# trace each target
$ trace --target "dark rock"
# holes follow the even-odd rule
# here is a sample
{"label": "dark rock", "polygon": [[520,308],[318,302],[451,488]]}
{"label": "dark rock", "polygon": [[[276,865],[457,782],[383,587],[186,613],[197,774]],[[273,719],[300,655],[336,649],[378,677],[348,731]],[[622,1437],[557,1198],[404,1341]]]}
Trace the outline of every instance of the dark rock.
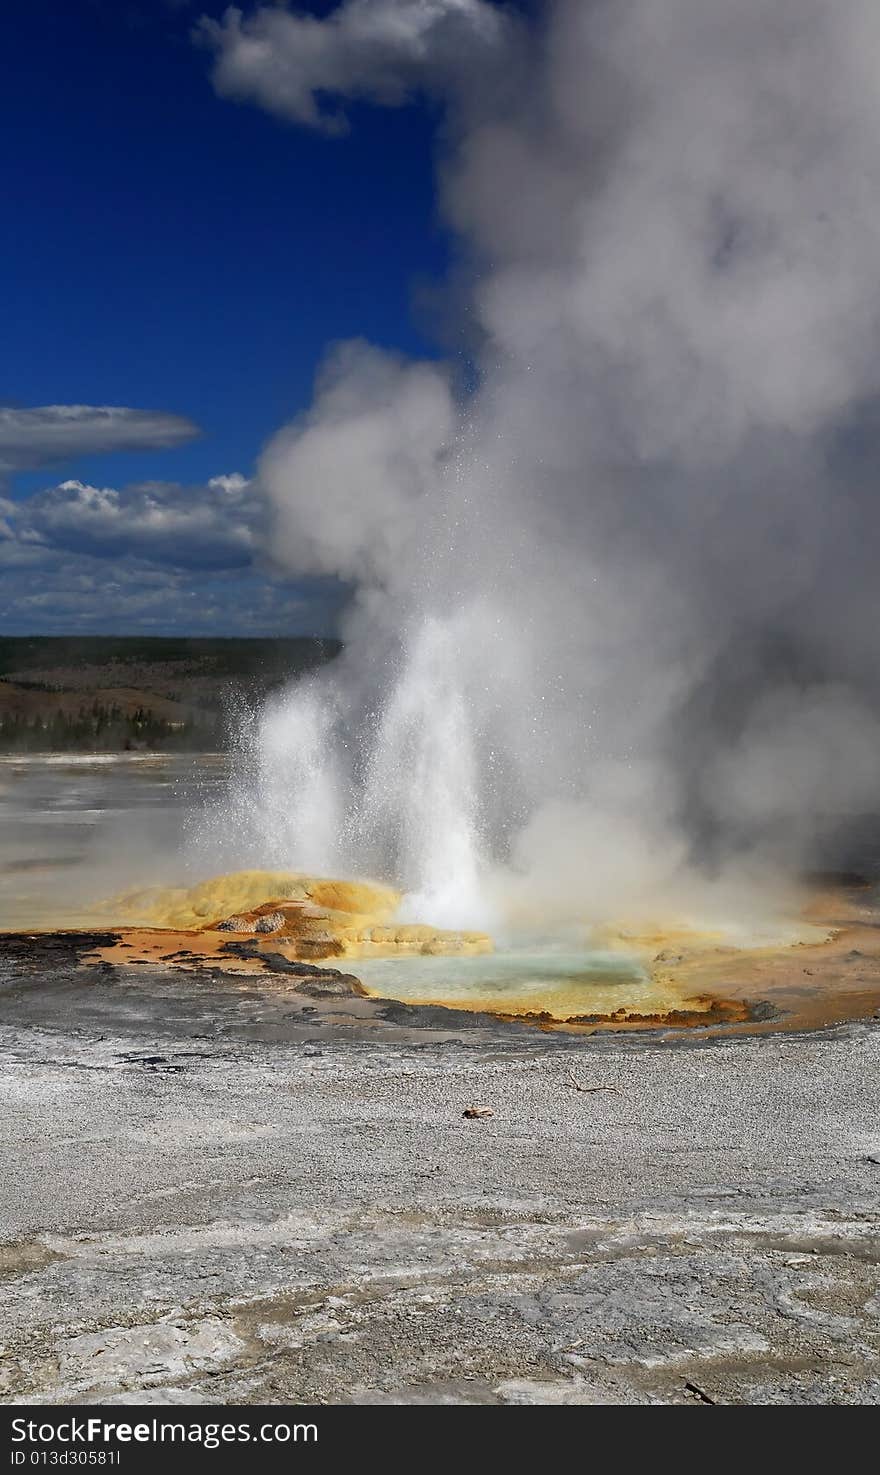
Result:
{"label": "dark rock", "polygon": [[296,979],[297,991],[312,997],[367,997],[366,991],[357,976],[342,973],[335,969],[325,968],[296,959],[291,959],[280,953],[264,949],[255,941],[238,941],[224,943],[223,951],[241,958],[260,962],[266,972],[283,974]]}
{"label": "dark rock", "polygon": [[84,956],[100,948],[109,947],[118,942],[118,934],[111,932],[64,931],[60,932],[37,934],[15,933],[0,933],[0,963],[8,962],[31,971],[42,973],[48,965],[53,968],[77,965]]}
{"label": "dark rock", "polygon": [[333,970],[328,970],[318,978],[307,978],[297,982],[297,991],[311,997],[367,997],[367,993],[360,981],[353,975],[343,974]]}
{"label": "dark rock", "polygon": [[767,1022],[782,1018],[782,1012],[770,1000],[759,1000],[749,1004],[749,1017],[752,1022]]}
{"label": "dark rock", "polygon": [[492,1015],[450,1008],[442,1005],[424,1004],[411,1004],[400,1001],[384,999],[377,1001],[380,1005],[379,1016],[388,1022],[397,1025],[424,1028],[454,1029],[458,1031],[473,1030],[489,1027],[496,1031],[500,1029],[517,1030],[517,1026],[510,1025]]}

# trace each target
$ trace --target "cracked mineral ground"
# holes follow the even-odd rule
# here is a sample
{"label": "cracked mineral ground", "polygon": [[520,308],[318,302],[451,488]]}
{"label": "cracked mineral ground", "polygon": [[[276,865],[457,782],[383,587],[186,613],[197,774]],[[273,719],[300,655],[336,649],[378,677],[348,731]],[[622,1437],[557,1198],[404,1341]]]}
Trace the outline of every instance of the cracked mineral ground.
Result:
{"label": "cracked mineral ground", "polygon": [[847,1020],[822,1029],[711,1038],[711,1031],[544,1032],[523,1023],[349,995],[329,968],[262,976],[83,963],[81,942],[46,937],[2,951],[2,1169],[0,1398],[9,1403],[238,1403],[843,1404],[880,1403],[880,1140],[876,1115],[880,1020]]}

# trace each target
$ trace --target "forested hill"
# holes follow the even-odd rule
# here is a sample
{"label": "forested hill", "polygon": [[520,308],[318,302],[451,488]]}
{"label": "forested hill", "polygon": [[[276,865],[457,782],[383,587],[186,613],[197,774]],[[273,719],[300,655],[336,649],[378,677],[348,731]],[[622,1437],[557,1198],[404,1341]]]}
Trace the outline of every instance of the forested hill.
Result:
{"label": "forested hill", "polygon": [[270,691],[334,658],[341,648],[339,641],[314,637],[244,638],[177,638],[130,636],[0,636],[0,752],[105,751],[136,749],[218,751],[227,745],[234,711],[242,702],[257,702]]}

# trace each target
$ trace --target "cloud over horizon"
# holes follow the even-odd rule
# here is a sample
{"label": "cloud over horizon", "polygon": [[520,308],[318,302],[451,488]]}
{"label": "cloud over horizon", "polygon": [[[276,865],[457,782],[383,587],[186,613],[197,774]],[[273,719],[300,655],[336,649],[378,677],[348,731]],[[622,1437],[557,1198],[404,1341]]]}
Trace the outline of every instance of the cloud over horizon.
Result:
{"label": "cloud over horizon", "polygon": [[206,485],[195,487],[156,481],[135,484],[121,488],[96,487],[71,478],[23,500],[3,504],[6,535],[25,547],[40,547],[107,558],[134,558],[142,562],[183,569],[239,569],[252,563],[256,546],[254,526],[262,510],[252,484],[239,474],[212,478]]}
{"label": "cloud over horizon", "polygon": [[0,406],[0,476],[22,470],[39,469],[71,457],[123,451],[170,449],[183,445],[200,435],[200,428],[185,416],[120,406],[47,405],[27,408]]}
{"label": "cloud over horizon", "polygon": [[211,477],[205,485],[185,486],[171,482],[142,482],[117,488],[94,486],[72,478],[46,488],[21,501],[0,497],[0,625],[6,633],[73,633],[113,629],[126,632],[262,634],[283,633],[332,634],[344,591],[332,580],[317,578],[293,579],[270,566],[263,547],[263,504],[252,482],[238,472]]}

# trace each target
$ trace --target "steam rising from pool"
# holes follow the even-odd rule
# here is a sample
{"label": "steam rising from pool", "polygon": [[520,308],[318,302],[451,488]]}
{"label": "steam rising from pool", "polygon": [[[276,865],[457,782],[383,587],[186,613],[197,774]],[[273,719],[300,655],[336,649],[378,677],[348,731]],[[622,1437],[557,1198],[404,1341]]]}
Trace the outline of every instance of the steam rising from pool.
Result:
{"label": "steam rising from pool", "polygon": [[880,14],[874,0],[669,0],[547,0],[535,17],[484,0],[347,0],[323,20],[268,6],[205,23],[218,90],[330,135],[344,135],[347,98],[400,107],[420,91],[440,102],[438,205],[459,246],[443,328],[459,350],[451,361],[413,361],[359,341],[334,346],[319,374],[312,408],[270,441],[256,481],[269,513],[266,554],[284,573],[340,579],[349,590],[340,660],[272,702],[242,734],[243,774],[211,845],[215,860],[389,879],[407,891],[406,914],[433,924],[501,929],[625,915],[752,916],[779,905],[796,871],[880,798],[876,454],[880,381]]}
{"label": "steam rising from pool", "polygon": [[[332,875],[371,875],[402,881],[406,894],[399,920],[428,921],[433,925],[485,929],[496,920],[487,892],[490,851],[480,823],[478,795],[479,771],[470,706],[457,674],[459,656],[449,622],[429,618],[419,630],[378,710],[369,714],[358,737],[351,729],[345,683],[326,677],[289,692],[267,710],[246,738],[257,743],[257,850],[264,864],[308,857],[313,873]],[[240,795],[244,814],[250,809],[253,792],[246,784]]]}

